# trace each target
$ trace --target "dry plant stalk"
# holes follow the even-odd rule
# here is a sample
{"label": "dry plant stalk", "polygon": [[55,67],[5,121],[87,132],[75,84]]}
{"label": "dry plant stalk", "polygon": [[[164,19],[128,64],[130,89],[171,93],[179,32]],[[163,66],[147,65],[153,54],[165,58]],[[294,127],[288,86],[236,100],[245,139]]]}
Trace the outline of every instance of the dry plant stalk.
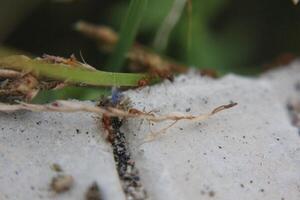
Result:
{"label": "dry plant stalk", "polygon": [[[30,72],[23,71],[19,71],[12,69],[5,69],[5,67],[0,69],[0,100],[3,101],[13,102],[14,100],[30,101],[35,97],[40,90],[44,90],[59,89],[64,87],[68,85],[66,82],[62,81],[51,80],[43,78],[38,77],[34,74]],[[41,58],[37,58],[37,59],[47,63],[62,64],[66,65],[66,67],[71,67],[80,68],[88,70],[96,70],[89,65],[80,62],[76,59],[74,55],[71,55],[70,58],[66,58],[44,54]]]}
{"label": "dry plant stalk", "polygon": [[0,69],[0,77],[3,78],[18,78],[22,76],[22,73],[21,73],[17,71],[6,69]]}
{"label": "dry plant stalk", "polygon": [[[188,67],[184,65],[176,63],[176,62],[169,58],[164,57],[152,51],[143,45],[136,42],[129,52],[127,54],[127,58],[129,61],[129,65],[130,69],[134,72],[141,72],[146,71],[154,76],[158,76],[160,78],[172,80],[174,74],[183,73],[188,72]],[[100,25],[96,25],[82,21],[80,21],[75,24],[75,29],[86,36],[97,41],[101,50],[107,53],[111,53],[118,41],[119,37],[117,33],[108,26]],[[216,71],[209,69],[201,69],[199,73],[203,76],[208,76],[214,78],[218,76]]]}
{"label": "dry plant stalk", "polygon": [[167,46],[170,35],[175,26],[178,22],[181,17],[181,16],[186,5],[188,3],[187,0],[174,0],[171,8],[167,15],[160,26],[156,34],[154,41],[154,45],[157,49],[164,50]]}
{"label": "dry plant stalk", "polygon": [[299,2],[299,0],[293,0],[291,1],[295,4],[293,5],[297,5]]}
{"label": "dry plant stalk", "polygon": [[[163,58],[159,55],[151,51],[142,45],[137,43],[136,43],[128,53],[127,56],[130,62],[130,65],[133,71],[142,71],[146,70],[162,78],[166,78],[171,77],[173,73],[184,73],[189,69],[185,66],[177,63],[171,60],[172,59]],[[88,23],[83,21],[76,22],[75,28],[76,30],[93,39],[99,42],[100,48],[104,51],[110,53],[114,48],[119,38],[118,34],[110,28],[106,26],[100,26]]]}
{"label": "dry plant stalk", "polygon": [[85,63],[80,62],[75,56],[73,53],[70,57],[71,58],[67,58],[56,56],[45,54],[41,57],[43,58],[39,58],[37,59],[41,59],[46,62],[56,64],[64,64],[68,66],[80,68],[88,70],[95,70],[97,69]]}
{"label": "dry plant stalk", "polygon": [[123,110],[119,108],[109,107],[103,107],[92,105],[85,103],[77,101],[65,101],[61,100],[48,104],[42,105],[34,104],[30,104],[21,102],[18,104],[11,105],[9,104],[0,103],[0,111],[5,112],[12,112],[20,110],[26,110],[36,112],[87,112],[101,114],[99,115],[110,117],[118,117],[127,119],[130,118],[144,119],[150,122],[154,122],[173,121],[173,123],[169,126],[156,133],[151,134],[145,141],[146,142],[152,141],[154,139],[162,132],[166,130],[181,120],[198,121],[205,120],[214,115],[222,111],[233,107],[237,105],[237,103],[232,103],[224,105],[217,107],[210,112],[205,114],[195,115],[187,115],[183,113],[175,112],[164,115],[157,115],[153,113],[149,112],[145,112],[135,109]]}
{"label": "dry plant stalk", "polygon": [[[6,71],[4,70],[0,70],[0,95],[0,100],[13,101],[17,99],[23,99],[27,101],[32,99],[35,97],[39,90],[38,88],[39,82],[36,77],[28,73],[26,74],[22,74],[18,72],[12,70],[5,70],[10,72],[5,74],[1,73],[1,71]],[[1,81],[4,77],[5,79]]]}

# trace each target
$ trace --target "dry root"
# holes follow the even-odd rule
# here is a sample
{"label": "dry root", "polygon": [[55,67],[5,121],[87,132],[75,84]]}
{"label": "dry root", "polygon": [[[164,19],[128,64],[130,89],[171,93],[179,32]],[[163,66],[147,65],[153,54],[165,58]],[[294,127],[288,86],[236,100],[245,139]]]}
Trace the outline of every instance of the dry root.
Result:
{"label": "dry root", "polygon": [[101,107],[77,101],[56,101],[50,104],[41,105],[35,104],[22,103],[12,105],[8,104],[0,103],[0,112],[12,112],[20,110],[26,110],[36,112],[87,112],[101,114],[99,115],[110,117],[118,117],[127,119],[130,118],[144,119],[150,122],[154,122],[173,121],[173,123],[169,126],[156,133],[152,133],[145,141],[146,142],[152,141],[159,136],[159,134],[165,131],[176,123],[181,120],[200,121],[205,120],[214,115],[224,110],[228,109],[237,105],[237,103],[232,103],[224,105],[217,107],[210,112],[205,114],[195,115],[188,115],[181,113],[176,112],[163,115],[158,115],[151,112],[145,112],[135,109],[123,110],[118,108],[110,107]]}

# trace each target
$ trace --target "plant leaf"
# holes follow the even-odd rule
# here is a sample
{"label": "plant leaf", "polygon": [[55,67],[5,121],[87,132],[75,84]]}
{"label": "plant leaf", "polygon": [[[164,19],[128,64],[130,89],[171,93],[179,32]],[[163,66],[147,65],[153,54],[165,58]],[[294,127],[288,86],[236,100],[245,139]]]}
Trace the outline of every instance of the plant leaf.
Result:
{"label": "plant leaf", "polygon": [[125,58],[126,53],[129,51],[135,38],[145,10],[147,4],[147,0],[131,0],[129,7],[129,10],[127,11],[127,15],[122,25],[120,34],[120,38],[115,49],[113,54],[109,62],[109,66],[111,71],[120,71],[121,68]]}

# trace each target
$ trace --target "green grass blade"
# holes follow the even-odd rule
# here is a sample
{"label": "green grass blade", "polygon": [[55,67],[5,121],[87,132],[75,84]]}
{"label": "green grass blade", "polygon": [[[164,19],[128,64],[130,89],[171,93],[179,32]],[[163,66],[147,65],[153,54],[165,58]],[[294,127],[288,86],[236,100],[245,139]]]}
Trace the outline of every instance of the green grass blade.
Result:
{"label": "green grass blade", "polygon": [[143,14],[146,8],[147,2],[147,0],[131,0],[128,11],[127,10],[127,15],[122,25],[120,33],[120,38],[115,49],[113,54],[109,62],[108,66],[110,67],[110,71],[120,71],[125,58],[126,53],[128,52],[132,45],[136,36],[137,32],[143,16]]}
{"label": "green grass blade", "polygon": [[101,88],[91,87],[93,88],[85,87],[86,88],[71,86],[70,86],[60,89],[52,90],[40,91],[36,97],[30,102],[35,103],[47,103],[52,102],[59,99],[60,100],[74,99],[81,100],[99,100],[102,96],[106,96],[110,95],[110,91],[106,88]]}
{"label": "green grass blade", "polygon": [[56,80],[66,81],[72,83],[85,84],[95,86],[138,86],[138,81],[146,77],[146,74],[121,73],[116,73],[100,71],[97,70],[93,71],[61,64],[52,64],[46,63],[41,60],[32,60],[27,57],[23,56],[10,56],[8,57],[0,58],[0,68],[14,69],[27,72],[31,72],[38,76],[50,78]]}

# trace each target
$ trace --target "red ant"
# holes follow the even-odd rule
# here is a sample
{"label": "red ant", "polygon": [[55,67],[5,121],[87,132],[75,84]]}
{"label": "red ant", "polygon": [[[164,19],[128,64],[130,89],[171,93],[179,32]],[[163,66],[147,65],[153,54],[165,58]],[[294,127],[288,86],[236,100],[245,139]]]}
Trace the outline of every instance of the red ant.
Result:
{"label": "red ant", "polygon": [[106,132],[106,136],[107,142],[108,140],[111,144],[114,140],[114,133],[112,129],[112,126],[111,117],[105,114],[103,114],[102,119],[102,125],[103,127]]}
{"label": "red ant", "polygon": [[138,82],[138,87],[140,87],[141,88],[146,86],[149,85],[150,82],[149,79],[145,78],[146,79],[140,79]]}

